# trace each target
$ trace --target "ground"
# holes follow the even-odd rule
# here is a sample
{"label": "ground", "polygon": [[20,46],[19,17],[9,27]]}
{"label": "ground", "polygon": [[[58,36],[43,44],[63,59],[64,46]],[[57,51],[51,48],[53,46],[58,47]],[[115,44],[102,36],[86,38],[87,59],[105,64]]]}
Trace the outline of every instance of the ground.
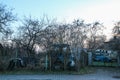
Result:
{"label": "ground", "polygon": [[0,80],[120,80],[120,69],[119,68],[115,69],[117,68],[104,68],[98,67],[100,68],[96,68],[96,71],[94,73],[81,75],[73,75],[63,74],[65,75],[61,74],[56,74],[58,75],[54,74],[48,74],[46,75],[47,74],[41,75],[43,74],[39,75],[38,74],[36,75],[2,75],[1,73],[0,78]]}

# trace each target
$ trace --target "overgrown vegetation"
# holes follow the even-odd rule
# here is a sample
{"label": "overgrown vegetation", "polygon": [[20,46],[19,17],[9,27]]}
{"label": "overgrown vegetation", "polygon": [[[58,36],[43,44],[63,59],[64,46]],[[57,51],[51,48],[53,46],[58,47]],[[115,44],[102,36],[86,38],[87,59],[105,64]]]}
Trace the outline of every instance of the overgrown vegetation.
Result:
{"label": "overgrown vegetation", "polygon": [[[42,49],[42,51],[46,52],[50,50],[50,46],[53,44],[69,44],[71,49],[71,53],[72,52],[76,53],[74,55],[76,59],[78,64],[76,64],[82,66],[86,63],[79,62],[83,60],[78,60],[80,59],[80,51],[84,51],[87,47],[87,50],[92,51],[99,48],[104,48],[104,43],[106,39],[106,35],[104,35],[103,30],[105,29],[104,25],[100,22],[97,21],[92,23],[85,23],[85,21],[84,20],[76,19],[71,23],[58,23],[57,21],[53,20],[51,20],[47,17],[46,16],[39,20],[31,17],[25,17],[22,21],[21,20],[22,24],[17,26],[18,27],[20,27],[14,31],[11,27],[10,24],[16,20],[16,18],[13,13],[12,10],[7,9],[5,5],[0,4],[0,46],[0,69],[1,71],[4,70],[4,65],[7,64],[3,62],[10,62],[8,61],[12,58],[21,58],[26,57],[31,58],[36,58],[36,54],[37,52],[39,55],[39,49]],[[116,35],[109,41],[111,41],[109,45],[108,44],[109,49],[117,50],[119,54],[120,50],[120,37],[117,35],[120,35],[120,21],[119,23],[118,21],[113,30]],[[85,54],[84,52],[82,56],[81,58],[85,58],[83,56]],[[31,63],[30,59],[29,61],[28,59],[28,63]],[[119,61],[120,59],[120,53],[119,56]],[[38,51],[36,52],[36,48]],[[15,35],[14,37],[12,36]]]}

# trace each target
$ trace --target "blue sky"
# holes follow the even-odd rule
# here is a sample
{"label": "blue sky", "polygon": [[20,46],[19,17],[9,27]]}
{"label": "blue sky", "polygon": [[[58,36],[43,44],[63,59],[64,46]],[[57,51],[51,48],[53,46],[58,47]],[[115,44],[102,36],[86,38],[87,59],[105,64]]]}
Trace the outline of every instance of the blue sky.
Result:
{"label": "blue sky", "polygon": [[[27,16],[31,15],[31,16],[39,18],[40,17],[44,15],[45,14],[46,16],[47,14],[49,18],[50,17],[57,18],[58,20],[62,20],[66,19],[64,20],[69,21],[73,20],[73,19],[78,17],[79,18],[84,18],[84,16],[92,16],[87,14],[86,13],[88,11],[85,11],[89,8],[94,6],[95,5],[99,5],[107,2],[111,0],[1,0],[1,3],[3,3],[7,5],[9,7],[14,8],[14,12],[17,13],[19,18],[24,17],[22,16]],[[84,15],[83,15],[84,13],[86,14]]]}
{"label": "blue sky", "polygon": [[115,22],[120,20],[120,0],[0,0],[0,3],[6,4],[8,7],[13,8],[14,8],[14,13],[17,13],[19,19],[23,19],[24,16],[29,16],[31,15],[32,17],[39,18],[43,16],[43,15],[47,15],[50,18],[57,18],[58,21],[63,22],[61,21],[71,22],[75,19],[79,19],[78,18],[85,20],[88,24],[89,23],[96,21],[99,21],[103,23],[108,28],[105,31],[106,34],[110,34],[110,30]]}

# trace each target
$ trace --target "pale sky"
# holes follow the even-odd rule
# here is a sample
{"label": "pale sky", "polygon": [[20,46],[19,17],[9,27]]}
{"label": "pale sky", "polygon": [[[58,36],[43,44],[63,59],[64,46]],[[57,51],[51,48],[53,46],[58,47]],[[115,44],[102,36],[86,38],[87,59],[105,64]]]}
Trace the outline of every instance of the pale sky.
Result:
{"label": "pale sky", "polygon": [[0,0],[0,3],[6,4],[9,7],[14,8],[14,12],[17,13],[18,17],[18,18],[22,19],[24,15],[25,16],[29,16],[30,15],[34,17],[39,18],[43,16],[45,13],[48,17],[53,18],[57,18],[58,21],[63,22],[61,21],[71,22],[75,19],[81,19],[85,20],[86,23],[91,23],[95,21],[99,21],[105,25],[108,28],[104,31],[107,32],[105,33],[110,35],[110,30],[115,22],[120,20],[120,0]]}

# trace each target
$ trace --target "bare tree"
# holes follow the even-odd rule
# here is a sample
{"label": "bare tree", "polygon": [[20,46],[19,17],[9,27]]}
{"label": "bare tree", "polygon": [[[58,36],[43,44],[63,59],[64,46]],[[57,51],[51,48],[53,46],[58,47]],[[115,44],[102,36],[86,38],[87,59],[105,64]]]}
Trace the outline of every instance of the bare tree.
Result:
{"label": "bare tree", "polygon": [[[7,38],[14,32],[11,29],[10,25],[11,23],[16,20],[15,15],[13,14],[12,9],[9,9],[6,7],[6,5],[0,4],[0,35],[1,35],[0,38],[2,38],[1,36],[2,36],[2,34],[4,34],[4,37]],[[3,33],[1,34],[1,33]]]}
{"label": "bare tree", "polygon": [[86,25],[83,20],[78,20],[80,19],[74,21],[72,26],[71,29],[71,36],[72,42],[74,47],[84,48],[85,43],[84,45],[84,43],[86,39],[87,29],[86,30]]}
{"label": "bare tree", "polygon": [[[98,22],[94,22],[96,23],[90,24],[88,26],[88,36],[87,34],[88,40],[87,39],[88,44],[88,48],[91,50],[97,49],[99,46],[97,45],[102,44],[103,44],[105,40],[105,35],[103,33],[104,26],[100,23]],[[102,42],[99,43],[99,41],[101,41],[102,39]]]}
{"label": "bare tree", "polygon": [[68,25],[66,24],[60,24],[62,25],[58,25],[57,30],[57,43],[64,44],[62,43],[66,43],[67,40],[66,39],[67,35],[66,35],[68,27]]}
{"label": "bare tree", "polygon": [[118,63],[120,67],[120,21],[116,23],[113,29],[113,36],[114,34],[113,38],[108,42],[110,42],[109,46],[112,50],[117,51],[118,55]]}
{"label": "bare tree", "polygon": [[49,51],[50,46],[56,42],[56,35],[57,37],[56,30],[56,24],[48,24],[50,25],[46,25],[48,26],[43,30],[41,38],[42,45],[46,48],[44,49],[48,49]]}
{"label": "bare tree", "polygon": [[0,4],[0,32],[6,34],[7,36],[10,32],[11,34],[11,31],[9,27],[6,26],[9,26],[11,22],[15,21],[15,15],[13,15],[12,10],[13,9],[8,10],[10,9],[6,9],[8,8],[4,5]]}
{"label": "bare tree", "polygon": [[[15,16],[12,11],[13,10],[6,7],[8,6],[1,4],[0,5],[0,39],[4,37],[4,39],[5,37],[7,41],[9,40],[7,40],[9,36],[13,33],[11,29],[10,25],[14,20],[15,22]],[[9,54],[7,53],[10,53],[10,49],[9,46],[3,46],[5,45],[4,42],[0,41],[0,46],[1,44],[0,49],[0,58],[2,56],[1,60],[0,61],[1,63],[3,61],[5,56]],[[1,66],[5,64],[5,63],[1,64],[0,65]],[[5,67],[4,65],[3,68]]]}
{"label": "bare tree", "polygon": [[120,21],[116,23],[113,29],[113,33],[117,35],[119,35],[120,33]]}
{"label": "bare tree", "polygon": [[69,27],[70,32],[70,35],[68,40],[70,40],[71,48],[76,58],[76,65],[77,63],[76,68],[77,66],[77,71],[79,71],[79,70],[82,65],[82,63],[84,63],[83,59],[84,57],[84,53],[83,56],[81,50],[82,52],[85,46],[85,42],[87,38],[87,32],[86,25],[83,20],[79,20],[78,18],[78,20],[74,20],[74,21],[70,28]]}
{"label": "bare tree", "polygon": [[32,19],[31,17],[29,18],[24,19],[24,21],[22,27],[21,25],[19,29],[20,31],[21,37],[20,41],[21,39],[21,44],[23,45],[27,52],[28,56],[31,56],[29,55],[34,54],[34,47],[36,43],[37,45],[37,38],[42,34],[40,34],[42,30],[42,29],[44,26],[44,25],[43,21],[40,21],[36,19]]}

